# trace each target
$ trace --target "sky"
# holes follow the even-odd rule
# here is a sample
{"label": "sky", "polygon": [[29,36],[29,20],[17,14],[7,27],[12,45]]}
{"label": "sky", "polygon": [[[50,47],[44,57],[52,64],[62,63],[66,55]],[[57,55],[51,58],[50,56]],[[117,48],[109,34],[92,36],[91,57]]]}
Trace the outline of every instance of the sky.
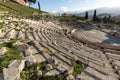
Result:
{"label": "sky", "polygon": [[120,0],[37,0],[36,3],[31,5],[31,7],[38,8],[38,1],[39,1],[41,6],[41,10],[53,13],[60,12],[75,11],[81,11],[79,10],[84,11],[91,9],[94,9],[102,7],[120,7]]}

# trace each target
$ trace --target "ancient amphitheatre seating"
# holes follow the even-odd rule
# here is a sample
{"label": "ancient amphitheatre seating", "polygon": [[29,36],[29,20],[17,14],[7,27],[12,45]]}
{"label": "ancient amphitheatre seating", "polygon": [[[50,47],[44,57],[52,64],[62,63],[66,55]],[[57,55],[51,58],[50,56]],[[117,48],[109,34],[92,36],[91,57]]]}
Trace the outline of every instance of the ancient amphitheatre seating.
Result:
{"label": "ancient amphitheatre seating", "polygon": [[[33,54],[38,54],[44,58],[46,60],[50,57],[52,53],[55,53],[51,56],[54,56],[56,60],[58,60],[62,65],[66,65],[68,67],[66,68],[71,68],[71,64],[70,60],[79,60],[83,63],[88,65],[88,67],[84,70],[80,76],[85,76],[87,77],[83,79],[87,79],[91,78],[93,80],[95,79],[102,80],[105,78],[110,76],[111,77],[115,79],[115,80],[119,77],[115,72],[110,63],[110,62],[104,53],[98,50],[95,50],[84,45],[82,45],[68,38],[66,38],[68,37],[59,33],[63,33],[62,27],[51,22],[45,22],[42,24],[39,22],[34,21],[30,20],[22,20],[29,24],[29,28],[34,29],[30,31],[32,32],[27,32],[27,29],[25,32],[19,31],[14,31],[14,29],[11,29],[5,32],[4,31],[5,35],[3,35],[7,38],[11,38],[10,37],[17,39],[21,37],[21,36],[25,38],[23,39],[30,40],[31,40],[33,44],[31,45],[30,46],[34,49],[30,49],[32,53]],[[100,38],[98,36],[96,40],[94,38],[96,37],[92,36],[94,37],[92,38],[88,36],[90,35],[84,32],[77,32],[76,35],[82,39],[86,39],[90,41],[93,41],[93,39],[98,42],[100,42]],[[46,52],[44,49],[47,49],[51,54],[47,53]],[[23,27],[19,27],[23,29],[25,28]],[[113,55],[112,55],[113,60],[114,59]],[[116,57],[116,59],[118,58],[120,57]],[[111,55],[107,54],[110,56],[111,56]],[[118,56],[116,55],[114,55],[114,56]],[[35,50],[35,53],[34,52]],[[59,70],[59,67],[58,68]]]}

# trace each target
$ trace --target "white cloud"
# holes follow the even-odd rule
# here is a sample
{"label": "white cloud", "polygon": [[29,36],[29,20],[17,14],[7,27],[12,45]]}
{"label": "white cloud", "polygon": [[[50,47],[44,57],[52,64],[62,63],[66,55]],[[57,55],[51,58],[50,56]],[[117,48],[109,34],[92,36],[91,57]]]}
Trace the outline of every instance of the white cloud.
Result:
{"label": "white cloud", "polygon": [[107,1],[102,0],[98,2],[96,2],[95,6],[96,8],[101,7],[120,7],[120,0],[105,0]]}
{"label": "white cloud", "polygon": [[86,1],[86,3],[89,3],[91,1],[87,0]]}
{"label": "white cloud", "polygon": [[72,3],[72,0],[67,1],[70,3]]}
{"label": "white cloud", "polygon": [[110,7],[116,7],[120,6],[120,0],[110,0],[109,2],[108,0],[107,6]]}
{"label": "white cloud", "polygon": [[68,8],[69,7],[61,6],[63,7],[59,7],[61,8],[63,12],[65,12],[69,11]]}

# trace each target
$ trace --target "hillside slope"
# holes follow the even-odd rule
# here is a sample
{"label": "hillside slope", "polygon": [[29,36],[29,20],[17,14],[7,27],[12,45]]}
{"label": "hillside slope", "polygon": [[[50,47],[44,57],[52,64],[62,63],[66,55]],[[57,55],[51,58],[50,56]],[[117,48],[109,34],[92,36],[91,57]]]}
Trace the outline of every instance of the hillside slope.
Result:
{"label": "hillside slope", "polygon": [[7,11],[11,14],[15,16],[19,16],[18,15],[23,17],[30,18],[33,16],[31,15],[35,12],[40,13],[42,12],[40,11],[37,9],[36,9],[29,7],[22,6],[16,3],[12,2],[6,2],[0,1],[0,12],[2,10],[3,11]]}

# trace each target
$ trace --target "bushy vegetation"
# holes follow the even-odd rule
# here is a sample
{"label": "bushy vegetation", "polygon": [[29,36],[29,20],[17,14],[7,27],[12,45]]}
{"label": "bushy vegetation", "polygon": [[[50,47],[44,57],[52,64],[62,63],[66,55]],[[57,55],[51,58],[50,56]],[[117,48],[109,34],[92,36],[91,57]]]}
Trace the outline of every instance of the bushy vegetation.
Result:
{"label": "bushy vegetation", "polygon": [[76,61],[71,61],[72,64],[74,68],[73,72],[73,76],[76,77],[78,75],[76,74],[81,74],[82,71],[83,73],[83,71],[86,67],[87,66],[82,66],[84,65],[80,64],[80,61],[78,60]]}
{"label": "bushy vegetation", "polygon": [[0,29],[3,28],[3,23],[0,23]]}
{"label": "bushy vegetation", "polygon": [[17,47],[12,44],[14,44],[16,40],[10,40],[12,41],[0,44],[0,48],[5,47],[7,48],[7,52],[4,54],[6,55],[0,56],[0,71],[4,68],[8,66],[9,62],[9,61],[14,60],[19,60],[23,58],[19,55],[20,53],[17,49]]}
{"label": "bushy vegetation", "polygon": [[[46,69],[45,68],[46,62],[42,62],[44,63],[39,63],[33,64],[33,65],[29,67],[25,67],[23,71],[21,73],[21,78],[24,80],[62,80],[62,76],[60,75],[53,76],[49,77],[44,77],[45,72],[46,74]],[[42,71],[42,75],[38,76],[36,75],[38,70],[41,70]]]}
{"label": "bushy vegetation", "polygon": [[74,16],[60,16],[59,18],[59,16],[55,18],[59,19],[60,22],[69,22],[82,23],[80,22],[84,23],[88,22],[83,18],[78,16],[72,15]]}

